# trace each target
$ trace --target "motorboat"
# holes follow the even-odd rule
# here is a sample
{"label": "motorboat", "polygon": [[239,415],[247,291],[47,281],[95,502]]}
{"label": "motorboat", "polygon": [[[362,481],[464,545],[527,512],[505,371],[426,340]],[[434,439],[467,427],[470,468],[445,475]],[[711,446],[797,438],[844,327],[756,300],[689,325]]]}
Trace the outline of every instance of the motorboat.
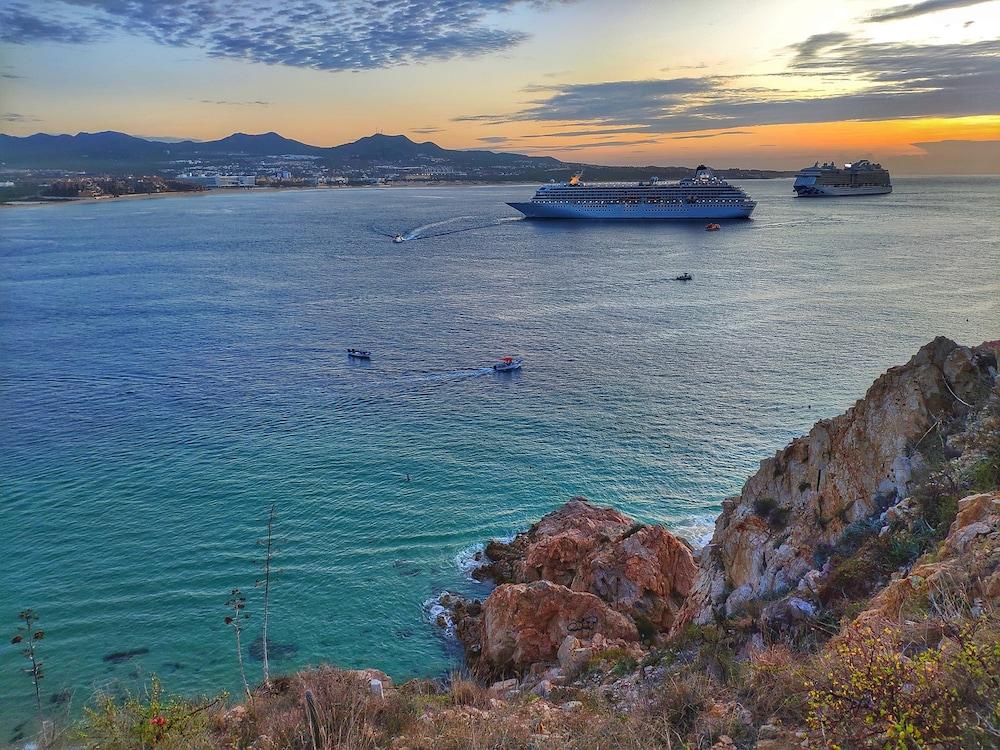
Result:
{"label": "motorboat", "polygon": [[674,278],[677,281],[691,281],[694,277],[689,273],[686,272]]}
{"label": "motorboat", "polygon": [[521,368],[524,360],[520,357],[505,356],[501,360],[492,366],[495,372],[504,372],[517,370]]}
{"label": "motorboat", "polygon": [[347,351],[349,358],[369,360],[371,359],[371,352],[367,350],[362,350],[353,348],[349,348]]}
{"label": "motorboat", "polygon": [[706,225],[706,231],[721,231],[721,225],[717,223],[710,223]]}
{"label": "motorboat", "polygon": [[397,244],[402,243],[406,240],[405,239],[403,235],[398,233],[393,236],[392,241],[392,242]]}

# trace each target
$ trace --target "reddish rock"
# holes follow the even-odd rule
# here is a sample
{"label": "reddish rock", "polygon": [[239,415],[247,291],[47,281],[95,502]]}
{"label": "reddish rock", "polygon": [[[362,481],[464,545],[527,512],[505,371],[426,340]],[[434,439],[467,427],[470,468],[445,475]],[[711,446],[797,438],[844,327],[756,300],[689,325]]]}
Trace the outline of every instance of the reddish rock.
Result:
{"label": "reddish rock", "polygon": [[697,573],[697,568],[689,548],[660,526],[644,526],[608,544],[595,552],[579,572],[573,587],[594,593],[617,610],[656,630],[668,630],[692,587]]}
{"label": "reddish rock", "polygon": [[570,635],[584,642],[600,633],[605,640],[638,641],[638,631],[631,619],[615,611],[593,594],[573,590],[544,580],[527,584],[506,584],[497,588],[484,602],[481,624],[481,664],[499,672],[513,671],[520,672],[536,663],[554,661],[565,638]]}
{"label": "reddish rock", "polygon": [[539,580],[547,580],[570,587],[583,562],[599,546],[619,537],[634,525],[634,520],[613,509],[594,505],[582,497],[575,497],[555,511],[546,515],[526,532],[520,533],[509,543],[491,541],[485,551],[488,562],[477,571],[477,577],[491,579],[498,583],[527,583]]}
{"label": "reddish rock", "polygon": [[694,581],[697,570],[689,547],[659,526],[645,526],[611,508],[597,506],[577,496],[508,542],[491,542],[486,549],[487,563],[480,571],[480,577],[492,579],[500,584],[477,611],[476,604],[455,598],[444,605],[450,609],[456,635],[465,648],[470,665],[481,673],[522,671],[535,662],[551,662],[567,636],[577,640],[574,651],[584,660],[613,642],[617,648],[635,642],[641,629],[644,637],[668,630]]}

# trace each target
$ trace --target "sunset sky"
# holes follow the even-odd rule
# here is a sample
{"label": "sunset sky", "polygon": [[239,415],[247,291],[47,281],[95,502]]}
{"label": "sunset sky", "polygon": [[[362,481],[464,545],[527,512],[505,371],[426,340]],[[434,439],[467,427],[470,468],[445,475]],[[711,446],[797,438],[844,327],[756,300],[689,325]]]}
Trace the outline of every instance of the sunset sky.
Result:
{"label": "sunset sky", "polygon": [[286,0],[0,0],[0,131],[15,134],[118,130],[141,136],[212,139],[235,132],[277,132],[315,145],[336,145],[376,131],[404,134],[451,148],[488,148],[607,164],[673,164],[791,168],[818,160],[873,157],[899,172],[1000,172],[1000,0],[929,0],[908,4],[862,0],[658,0],[567,0],[562,2],[539,0]]}

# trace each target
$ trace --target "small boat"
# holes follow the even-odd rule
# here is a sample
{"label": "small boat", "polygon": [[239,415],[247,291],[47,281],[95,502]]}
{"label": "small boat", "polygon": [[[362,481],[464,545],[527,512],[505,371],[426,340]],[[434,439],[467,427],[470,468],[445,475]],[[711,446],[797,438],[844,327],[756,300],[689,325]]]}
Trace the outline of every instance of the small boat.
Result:
{"label": "small boat", "polygon": [[516,357],[507,356],[502,358],[499,362],[493,365],[494,371],[501,372],[511,371],[520,369],[524,360],[520,357]]}
{"label": "small boat", "polygon": [[706,227],[706,231],[717,231],[721,230],[721,225],[717,223],[709,223]]}
{"label": "small boat", "polygon": [[691,281],[694,277],[689,273],[686,272],[681,275],[674,278],[674,280],[679,281]]}
{"label": "small boat", "polygon": [[350,347],[347,351],[349,358],[361,359],[370,360],[372,355],[370,351],[351,348]]}
{"label": "small boat", "polygon": [[402,243],[406,240],[405,239],[403,235],[398,233],[393,236],[392,241],[392,242],[397,244]]}

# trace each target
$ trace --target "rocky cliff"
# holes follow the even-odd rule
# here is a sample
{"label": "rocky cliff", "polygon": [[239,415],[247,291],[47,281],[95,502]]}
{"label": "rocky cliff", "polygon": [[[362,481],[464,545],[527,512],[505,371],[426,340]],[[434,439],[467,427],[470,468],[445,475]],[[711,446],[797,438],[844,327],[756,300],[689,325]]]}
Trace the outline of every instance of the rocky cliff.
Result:
{"label": "rocky cliff", "polygon": [[947,448],[946,437],[962,430],[967,416],[988,396],[996,375],[996,350],[987,345],[972,349],[940,337],[924,346],[907,364],[892,368],[876,380],[864,397],[842,416],[817,422],[807,435],[794,440],[775,456],[762,462],[759,471],[747,481],[740,495],[724,500],[711,541],[701,555],[697,581],[672,629],[676,635],[689,623],[703,625],[739,614],[751,601],[771,601],[797,589],[805,591],[816,588],[816,578],[823,574],[823,550],[836,545],[850,525],[877,517],[907,495],[913,475],[927,464],[927,454]]}

